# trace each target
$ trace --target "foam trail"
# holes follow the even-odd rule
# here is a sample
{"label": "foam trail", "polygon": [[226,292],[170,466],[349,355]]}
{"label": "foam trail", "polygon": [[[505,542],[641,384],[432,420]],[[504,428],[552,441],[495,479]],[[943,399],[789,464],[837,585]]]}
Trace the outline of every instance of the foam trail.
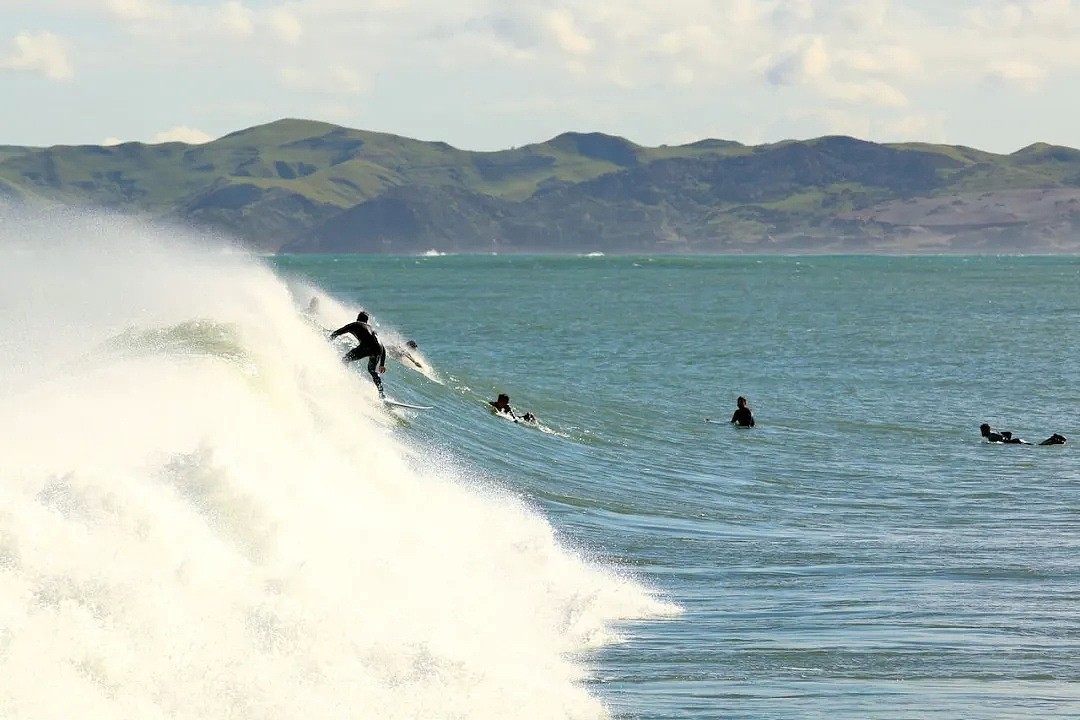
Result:
{"label": "foam trail", "polygon": [[611,622],[673,611],[640,585],[590,564],[560,545],[546,520],[516,501],[457,475],[394,438],[369,382],[342,369],[335,350],[298,314],[286,284],[246,255],[180,241],[171,234],[113,218],[73,216],[62,218],[4,218],[0,234],[0,499],[0,717],[163,718],[597,718],[608,712],[581,684],[586,671],[574,653],[612,640]]}

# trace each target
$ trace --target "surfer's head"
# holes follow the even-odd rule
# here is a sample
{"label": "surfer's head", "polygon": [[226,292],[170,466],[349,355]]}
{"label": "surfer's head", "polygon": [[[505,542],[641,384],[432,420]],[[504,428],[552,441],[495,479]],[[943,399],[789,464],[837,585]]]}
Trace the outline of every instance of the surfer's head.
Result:
{"label": "surfer's head", "polygon": [[417,343],[413,340],[410,340],[406,342],[406,346],[411,349],[417,349],[418,347]]}
{"label": "surfer's head", "polygon": [[366,311],[360,311],[357,316],[357,321],[362,322],[368,322],[369,316]]}
{"label": "surfer's head", "polygon": [[741,408],[745,406],[747,402],[746,398],[740,395],[737,399],[737,406]]}
{"label": "surfer's head", "polygon": [[985,437],[989,435],[991,428],[989,424],[983,423],[985,424],[980,425],[980,431],[981,435]]}
{"label": "surfer's head", "polygon": [[509,404],[509,398],[508,394],[502,393],[498,395],[497,401],[501,404]]}

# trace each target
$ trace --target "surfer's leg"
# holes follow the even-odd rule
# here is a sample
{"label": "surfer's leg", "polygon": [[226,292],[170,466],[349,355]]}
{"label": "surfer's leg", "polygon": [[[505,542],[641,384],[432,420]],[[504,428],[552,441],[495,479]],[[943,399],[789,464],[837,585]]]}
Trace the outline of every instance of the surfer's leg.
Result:
{"label": "surfer's leg", "polygon": [[384,396],[384,392],[381,378],[378,372],[378,357],[374,354],[369,357],[368,366],[368,371],[372,378],[381,398]]}
{"label": "surfer's leg", "polygon": [[342,358],[342,362],[346,364],[361,359],[367,355],[365,354],[359,345],[349,350]]}

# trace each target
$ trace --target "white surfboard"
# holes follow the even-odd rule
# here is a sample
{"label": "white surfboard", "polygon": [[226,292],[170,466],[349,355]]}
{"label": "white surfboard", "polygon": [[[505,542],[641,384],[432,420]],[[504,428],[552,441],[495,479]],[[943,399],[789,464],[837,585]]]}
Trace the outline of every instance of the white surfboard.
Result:
{"label": "white surfboard", "polygon": [[384,405],[385,404],[392,407],[396,407],[417,410],[429,410],[433,409],[433,406],[425,406],[406,403],[388,398],[383,398]]}

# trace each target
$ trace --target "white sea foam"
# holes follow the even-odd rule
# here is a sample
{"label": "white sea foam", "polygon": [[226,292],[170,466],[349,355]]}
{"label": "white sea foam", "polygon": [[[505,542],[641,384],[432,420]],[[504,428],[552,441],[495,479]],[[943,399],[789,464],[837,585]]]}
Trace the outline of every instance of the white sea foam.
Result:
{"label": "white sea foam", "polygon": [[608,713],[581,685],[586,666],[576,653],[613,640],[612,621],[671,611],[639,584],[587,562],[559,543],[549,522],[519,502],[418,453],[395,437],[365,378],[342,369],[337,353],[299,313],[285,283],[248,255],[220,252],[129,221],[86,216],[31,220],[6,217],[0,231],[0,579],[0,718],[594,718]]}

